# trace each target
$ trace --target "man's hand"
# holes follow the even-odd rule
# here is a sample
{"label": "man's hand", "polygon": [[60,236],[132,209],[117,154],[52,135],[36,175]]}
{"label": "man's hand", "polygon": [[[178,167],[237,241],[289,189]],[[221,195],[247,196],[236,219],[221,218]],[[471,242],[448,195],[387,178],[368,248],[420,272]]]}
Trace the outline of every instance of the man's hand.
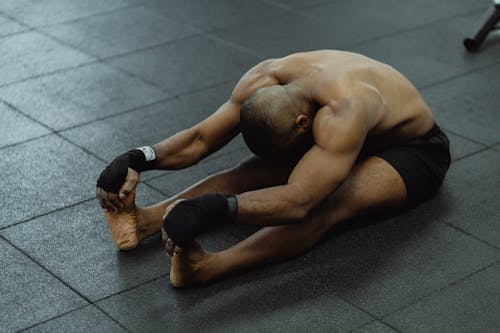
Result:
{"label": "man's hand", "polygon": [[109,191],[106,191],[100,187],[96,187],[96,195],[102,208],[106,211],[118,213],[123,209],[123,204],[121,200],[124,200],[129,194],[135,190],[138,184],[139,180],[139,173],[132,168],[128,168],[126,177],[122,185],[117,193],[113,193]]}
{"label": "man's hand", "polygon": [[156,154],[153,148],[149,146],[145,146],[131,150],[115,158],[101,173],[97,181],[96,195],[103,209],[116,213],[120,212],[123,207],[121,200],[125,199],[136,187],[139,180],[139,173],[143,171],[151,170],[155,168],[156,160]]}

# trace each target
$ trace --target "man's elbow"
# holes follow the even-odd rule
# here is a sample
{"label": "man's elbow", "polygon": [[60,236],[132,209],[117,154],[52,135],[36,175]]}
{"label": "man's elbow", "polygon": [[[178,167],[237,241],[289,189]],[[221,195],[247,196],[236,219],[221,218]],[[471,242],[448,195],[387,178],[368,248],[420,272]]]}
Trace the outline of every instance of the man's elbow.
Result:
{"label": "man's elbow", "polygon": [[296,210],[295,214],[294,212],[294,222],[299,223],[304,221],[309,214],[309,210],[304,207],[299,207]]}
{"label": "man's elbow", "polygon": [[189,129],[192,131],[191,154],[195,157],[197,161],[199,161],[206,157],[208,154],[209,156],[210,147],[209,147],[205,133],[197,127],[196,126]]}
{"label": "man's elbow", "polygon": [[305,220],[313,209],[313,198],[307,195],[302,195],[307,192],[297,184],[289,184],[287,192],[288,192],[288,198],[286,199],[286,203],[283,208],[289,220],[293,223],[299,223]]}
{"label": "man's elbow", "polygon": [[304,221],[310,214],[312,210],[312,209],[311,205],[306,202],[302,203],[296,203],[294,207],[295,208],[288,211],[292,214],[291,219],[294,223],[299,223]]}

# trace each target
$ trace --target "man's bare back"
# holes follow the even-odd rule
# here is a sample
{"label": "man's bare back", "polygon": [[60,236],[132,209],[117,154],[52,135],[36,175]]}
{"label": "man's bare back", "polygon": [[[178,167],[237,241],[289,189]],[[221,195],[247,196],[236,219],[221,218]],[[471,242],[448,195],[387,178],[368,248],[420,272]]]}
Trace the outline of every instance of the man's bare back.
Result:
{"label": "man's bare back", "polygon": [[[248,79],[259,81],[260,77],[273,74],[281,85],[292,84],[300,88],[316,102],[319,108],[330,103],[340,103],[344,100],[352,98],[360,98],[365,105],[362,109],[368,114],[370,121],[368,135],[368,144],[383,144],[409,140],[427,133],[434,123],[434,117],[420,94],[411,82],[391,66],[377,61],[362,55],[350,52],[329,50],[317,51],[293,54],[283,58],[269,60],[261,64],[248,74]],[[316,121],[321,123],[323,114],[316,114]]]}

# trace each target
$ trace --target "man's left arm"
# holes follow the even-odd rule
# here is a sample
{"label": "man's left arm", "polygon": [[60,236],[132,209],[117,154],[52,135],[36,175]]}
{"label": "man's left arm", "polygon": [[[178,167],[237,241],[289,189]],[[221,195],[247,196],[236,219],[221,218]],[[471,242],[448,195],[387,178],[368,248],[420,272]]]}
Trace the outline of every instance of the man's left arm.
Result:
{"label": "man's left arm", "polygon": [[319,116],[322,112],[327,114],[315,127],[315,144],[302,158],[291,173],[287,184],[244,193],[237,196],[238,208],[237,224],[249,224],[265,226],[288,224],[301,222],[309,213],[312,209],[318,205],[339,187],[345,179],[353,166],[367,134],[367,127],[364,113],[355,109],[329,110],[329,105],[318,111]]}
{"label": "man's left arm", "polygon": [[335,110],[328,105],[318,111],[313,130],[316,144],[303,156],[290,175],[287,184],[243,193],[236,196],[217,194],[208,194],[191,199],[178,202],[165,216],[163,228],[167,235],[178,245],[182,246],[195,237],[212,224],[227,223],[248,224],[267,226],[289,224],[301,222],[309,213],[312,209],[318,205],[344,181],[352,167],[362,146],[367,133],[367,122],[362,112],[352,109]]}

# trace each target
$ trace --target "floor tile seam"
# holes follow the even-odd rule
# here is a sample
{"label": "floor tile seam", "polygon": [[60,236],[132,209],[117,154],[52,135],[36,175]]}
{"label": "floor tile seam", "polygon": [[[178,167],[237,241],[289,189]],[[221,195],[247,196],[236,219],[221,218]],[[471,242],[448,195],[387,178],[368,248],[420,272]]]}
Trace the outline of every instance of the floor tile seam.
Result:
{"label": "floor tile seam", "polygon": [[96,304],[92,304],[92,306],[93,306],[104,315],[120,327],[126,332],[131,332],[129,333],[133,332],[129,329],[122,323],[117,319],[113,317],[107,312],[98,305]]}
{"label": "floor tile seam", "polygon": [[[122,116],[131,113],[140,111],[146,108],[154,107],[154,106],[163,104],[171,101],[178,100],[195,93],[200,92],[214,88],[226,84],[232,80],[227,80],[225,81],[199,88],[184,92],[157,100],[153,102],[134,107],[127,109],[108,115],[84,122],[70,126],[55,130],[55,129],[51,133],[41,136],[42,137],[48,135],[55,134],[59,134],[64,135],[66,132],[98,122],[99,122],[116,117]],[[30,141],[33,139],[29,139],[25,141]],[[16,143],[11,145],[16,145],[20,143]],[[0,147],[0,150],[4,148],[6,147]]]}
{"label": "floor tile seam", "polygon": [[87,304],[91,304],[91,300],[89,298],[72,286],[62,278],[57,275],[57,274],[53,272],[40,262],[33,257],[26,251],[19,247],[2,234],[0,232],[0,238],[7,242],[11,246],[15,248],[16,250],[20,252],[32,262],[34,263],[63,285],[70,290],[80,298],[84,300]]}
{"label": "floor tile seam", "polygon": [[26,28],[26,29],[10,33],[4,35],[0,35],[0,41],[5,38],[8,38],[13,37],[20,34],[36,31],[35,30],[34,28]]}
{"label": "floor tile seam", "polygon": [[[226,81],[219,82],[198,88],[176,94],[157,100],[153,102],[134,107],[105,116],[70,126],[59,129],[54,129],[19,109],[12,104],[6,101],[0,99],[0,103],[4,104],[45,128],[50,130],[50,133],[33,138],[28,139],[24,141],[18,142],[1,147],[0,150],[6,148],[17,145],[43,137],[52,134],[61,133],[80,127],[111,118],[124,115],[130,113],[146,108],[164,103],[173,100],[206,90],[225,84],[232,80],[224,80]],[[0,89],[10,85],[11,85],[36,78],[33,77],[26,80],[13,82],[0,87]],[[81,65],[80,67],[94,65],[100,61],[95,61],[95,62]],[[131,73],[124,71],[119,68],[116,68],[130,77]],[[73,67],[71,68],[67,68],[60,71],[69,71],[77,68]],[[109,64],[105,63],[103,64],[107,66],[115,67]],[[49,76],[56,73],[52,72],[46,75]],[[155,88],[163,91],[165,90],[155,86]],[[137,78],[144,82],[144,80],[140,77]]]}
{"label": "floor tile seam", "polygon": [[114,297],[128,292],[134,290],[161,279],[169,276],[171,274],[169,273],[165,273],[160,275],[143,282],[140,283],[126,288],[121,290],[102,297],[90,302],[89,304],[96,306],[101,302]]}
{"label": "floor tile seam", "polygon": [[[175,94],[174,97],[182,98],[190,95],[193,94],[201,92],[224,85],[228,83],[233,82],[233,79],[229,79],[222,81],[211,84],[210,84],[189,90],[188,90]],[[227,96],[228,98],[231,96]],[[216,111],[215,109],[214,112]]]}
{"label": "floor tile seam", "polygon": [[[402,332],[391,324],[383,320],[383,315],[377,315],[364,308],[360,305],[357,305],[355,302],[343,297],[336,292],[334,290],[334,296],[338,298],[348,304],[357,309],[368,316],[369,317],[373,319],[381,322],[388,326],[392,329],[399,333],[403,333]],[[371,322],[373,322],[373,320],[372,320],[356,328],[359,328]]]}
{"label": "floor tile seam", "polygon": [[[353,43],[347,43],[341,46],[339,49],[345,49],[359,46],[366,43],[374,41],[402,33],[408,32],[417,29],[421,29],[428,25],[434,24],[451,19],[473,13],[485,8],[479,8],[468,10],[446,17],[441,18],[422,24],[379,35],[368,39]],[[326,19],[322,19],[310,14],[301,12],[301,10],[308,9],[324,5],[329,1],[323,1],[317,4],[313,4],[307,7],[295,8],[285,5],[285,7],[278,5],[271,0],[262,0],[275,5],[295,14],[323,23],[327,20]],[[225,30],[229,28],[246,25],[250,23],[256,23],[263,18],[259,18],[257,19],[238,23],[226,26],[209,29],[205,31],[208,34],[213,35],[218,31]],[[246,50],[259,55],[255,50],[244,47],[243,45],[224,40]],[[268,16],[269,19],[279,17],[285,15],[285,13],[281,13]],[[267,56],[263,57],[267,59]]]}
{"label": "floor tile seam", "polygon": [[116,59],[137,53],[163,47],[169,44],[196,37],[204,36],[209,39],[214,39],[226,44],[232,48],[253,56],[260,58],[253,54],[252,54],[250,49],[244,50],[238,48],[237,45],[231,45],[225,40],[219,38],[208,33],[201,33],[192,35],[172,41],[168,41],[154,46],[136,50],[129,53],[114,56],[99,58],[99,62],[105,65],[109,66],[118,71],[131,77],[135,78],[156,88],[167,94],[171,94],[172,97],[184,96],[193,93],[214,87],[232,81],[230,80],[225,80],[194,89],[183,91],[179,93],[174,93],[168,89],[139,75],[120,67],[111,62]]}
{"label": "floor tile seam", "polygon": [[349,330],[348,333],[354,333],[361,328],[366,327],[364,326],[368,326],[375,323],[380,322],[378,319],[374,319],[374,320],[368,322],[354,328]]}
{"label": "floor tile seam", "polygon": [[59,133],[55,132],[54,134],[58,137],[77,148],[78,148],[87,154],[104,163],[107,165],[110,162],[103,158],[86,148],[82,146],[70,139],[64,136]]}
{"label": "floor tile seam", "polygon": [[42,138],[53,135],[54,133],[52,132],[50,132],[48,133],[34,137],[24,140],[9,144],[4,146],[0,146],[0,151],[4,149],[6,149],[14,147],[31,142],[31,141],[35,141]]}
{"label": "floor tile seam", "polygon": [[[125,70],[106,61],[106,60],[115,57],[100,57],[78,47],[70,44],[44,31],[36,29],[31,30],[52,40],[62,46],[71,49],[91,58],[93,60],[74,66],[66,67],[45,73],[34,75],[30,77],[3,84],[0,84],[0,89],[34,79],[46,77],[64,72],[78,69],[82,67],[94,65],[98,63],[110,67],[119,72],[129,77],[134,78],[145,84],[165,93],[171,93],[155,83],[135,74]],[[147,49],[161,46],[161,44],[154,46],[135,50],[123,54],[115,55],[118,57],[143,51]],[[183,38],[170,41],[174,42],[185,39]],[[192,37],[192,35],[184,38]]]}
{"label": "floor tile seam", "polygon": [[170,96],[168,97],[162,98],[153,102],[148,103],[126,109],[115,113],[100,117],[87,121],[73,125],[61,128],[54,131],[55,134],[64,134],[69,131],[106,120],[116,117],[124,116],[125,115],[143,110],[144,109],[152,107],[175,100],[178,96]]}
{"label": "floor tile seam", "polygon": [[476,67],[471,69],[465,70],[462,72],[434,82],[432,83],[421,86],[419,88],[420,91],[424,91],[447,83],[458,79],[466,76],[476,74],[481,75],[481,72],[491,67],[492,67],[496,66],[500,64],[500,60],[497,60],[485,65]]}
{"label": "floor tile seam", "polygon": [[[93,305],[98,306],[97,302],[98,303],[111,298],[125,293],[139,288],[151,283],[170,276],[170,272],[166,273],[164,273],[145,281],[118,291],[97,299],[89,302],[89,304]],[[176,289],[172,287],[170,287],[174,290]]]}
{"label": "floor tile seam", "polygon": [[469,10],[464,11],[453,15],[441,18],[436,19],[432,21],[425,23],[416,25],[412,27],[405,28],[390,32],[373,37],[351,44],[344,45],[344,48],[353,48],[362,46],[365,44],[378,41],[379,40],[396,36],[400,34],[408,33],[408,32],[416,30],[422,30],[429,26],[464,16],[466,16],[479,11],[488,8],[484,7],[482,8],[477,8]]}
{"label": "floor tile seam", "polygon": [[[262,3],[265,3],[270,4],[285,10],[291,10],[292,8],[291,6],[284,3],[281,3],[277,1],[269,0],[261,0]],[[324,0],[327,1],[329,0]]]}
{"label": "floor tile seam", "polygon": [[[225,81],[209,85],[177,94],[167,95],[167,97],[156,100],[156,101],[137,106],[117,112],[112,114],[97,118],[77,124],[62,128],[54,131],[54,133],[58,133],[63,134],[68,131],[102,121],[116,117],[122,116],[131,113],[140,111],[144,109],[156,106],[161,104],[180,99],[195,93],[204,91],[230,82],[230,80]],[[110,66],[114,68],[112,65],[106,64]],[[128,72],[125,74],[130,75]]]}
{"label": "floor tile seam", "polygon": [[[90,202],[96,199],[95,196],[93,196],[82,200],[50,211],[37,215],[32,216],[26,219],[16,222],[12,224],[0,227],[0,236],[3,231],[16,226],[26,223],[28,223],[39,218],[68,209]],[[144,184],[147,187],[161,194],[167,196],[171,196],[168,194],[166,194],[150,184],[145,181],[140,183]]]}
{"label": "floor tile seam", "polygon": [[[233,42],[217,35],[218,32],[237,27],[259,22],[263,18],[257,18],[257,19],[243,22],[245,23],[240,22],[222,27],[218,27],[206,30],[205,34],[210,37],[221,42],[223,42],[227,45],[233,48],[251,55],[264,60],[269,58],[269,56],[260,53],[256,50],[252,48],[247,47],[244,45],[239,43]],[[267,19],[273,19],[281,17],[285,15],[285,13],[281,13],[277,14],[273,14],[265,18]],[[293,12],[291,8],[287,9],[285,8],[286,11]]]}
{"label": "floor tile seam", "polygon": [[101,62],[96,59],[92,59],[91,61],[81,63],[77,65],[61,68],[55,70],[34,75],[24,78],[10,82],[0,84],[0,91],[5,88],[26,82],[32,80],[34,80],[62,73],[67,71],[71,71],[79,69],[83,67],[88,66],[94,65]]}
{"label": "floor tile seam", "polygon": [[[391,324],[387,322],[384,318],[386,318],[392,314],[411,306],[417,303],[424,298],[440,291],[451,285],[455,284],[462,280],[487,268],[498,262],[500,262],[500,258],[495,260],[491,263],[472,272],[437,289],[429,292],[422,296],[417,298],[417,299],[409,304],[406,304],[400,307],[395,310],[388,313],[384,313],[380,315],[376,315],[372,313],[368,310],[366,310],[354,303],[336,294],[336,296],[348,303],[364,312],[370,316],[390,327],[398,332],[402,332]],[[361,327],[365,325],[359,326]]]}
{"label": "floor tile seam", "polygon": [[69,314],[83,309],[87,307],[91,307],[94,308],[102,313],[112,321],[114,322],[127,332],[132,332],[128,329],[122,324],[119,321],[112,317],[97,305],[95,304],[90,303],[85,305],[84,305],[68,311],[62,313],[44,320],[29,326],[17,331],[18,333],[25,332],[31,329],[49,322],[65,316]]}
{"label": "floor tile seam", "polygon": [[19,333],[28,331],[28,330],[36,327],[51,321],[62,317],[69,314],[80,310],[86,307],[93,306],[92,304],[86,304],[81,306],[62,313],[44,320],[36,323],[27,327],[21,329],[17,331]]}
{"label": "floor tile seam", "polygon": [[321,6],[326,4],[330,2],[329,0],[321,0],[320,2],[306,5],[305,6],[295,7],[284,4],[276,1],[270,0],[261,0],[272,4],[273,4],[277,6],[280,6],[284,8],[289,9],[292,11],[298,11],[312,8]]}
{"label": "floor tile seam", "polygon": [[1,15],[14,22],[24,27],[29,29],[33,29],[33,27],[21,21],[20,21],[15,17],[5,11],[0,9],[0,15]]}
{"label": "floor tile seam", "polygon": [[[6,84],[0,85],[0,89],[23,82],[60,73],[77,69],[82,67],[94,65],[98,63],[108,66],[128,76],[136,79],[165,93],[171,93],[172,95],[164,99],[151,103],[151,104],[164,102],[166,100],[181,96],[184,96],[224,84],[231,80],[227,80],[219,82],[202,87],[177,94],[173,94],[162,87],[153,82],[151,82],[142,77],[114,65],[108,62],[109,59],[115,57],[101,58],[98,57],[94,60],[90,62],[71,67],[64,68],[12,82]],[[53,129],[49,127],[53,132],[60,132],[77,127],[89,124],[95,121],[110,118],[117,115],[122,114],[122,112],[97,119],[91,121],[58,130]],[[94,58],[95,56],[78,49],[55,38],[42,32],[42,34],[55,40],[59,43],[72,48]],[[131,112],[141,108],[142,107],[146,107],[149,105],[145,105],[123,111],[123,113]],[[146,49],[159,47],[170,42],[166,42],[152,47]],[[199,35],[191,35],[185,38],[195,37]],[[130,53],[140,52],[143,50],[136,50]],[[44,128],[48,126],[38,121],[39,124],[43,124]],[[176,39],[175,41],[179,41],[186,38]]]}
{"label": "floor tile seam", "polygon": [[[180,95],[170,96],[156,100],[152,102],[133,107],[108,115],[73,125],[65,127],[58,129],[53,128],[31,116],[18,108],[9,102],[4,100],[0,99],[0,103],[4,104],[26,117],[47,129],[48,129],[52,132],[37,137],[28,139],[24,141],[14,143],[6,146],[0,147],[0,150],[7,147],[13,146],[36,139],[42,137],[53,134],[61,134],[67,131],[111,118],[120,116],[140,110],[146,108],[161,104],[175,99],[183,96],[182,94]],[[210,87],[206,87],[203,89],[209,89],[213,87],[211,85]]]}
{"label": "floor tile seam", "polygon": [[491,248],[493,248],[500,251],[500,247],[490,243],[487,241],[483,239],[482,239],[466,230],[449,222],[439,222],[451,228],[476,240]]}
{"label": "floor tile seam", "polygon": [[102,57],[100,56],[96,56],[99,60],[103,62],[107,62],[118,58],[122,58],[134,54],[152,50],[166,46],[189,39],[206,35],[206,31],[200,31],[195,33],[179,38],[162,42],[152,45],[136,49],[121,53],[111,55]]}
{"label": "floor tile seam", "polygon": [[399,312],[407,309],[417,304],[427,298],[435,295],[458,284],[463,281],[471,277],[476,274],[481,272],[487,269],[500,262],[500,258],[476,270],[448,283],[441,287],[431,291],[419,297],[414,301],[408,304],[403,305],[396,309],[381,316],[386,319]]}
{"label": "floor tile seam", "polygon": [[[205,28],[194,26],[196,28],[200,30],[205,34],[206,34],[221,30],[229,29],[234,27],[246,25],[258,22],[264,18],[267,19],[277,18],[286,14],[286,12],[291,12],[294,10],[290,7],[282,4],[276,4],[271,1],[267,0],[257,0],[264,4],[272,5],[284,11],[282,13],[278,13],[272,14],[262,17],[258,17],[250,18],[240,21],[236,23],[232,23],[225,25],[217,27],[211,27]],[[189,24],[190,20],[177,20],[180,22],[185,24]]]}
{"label": "floor tile seam", "polygon": [[[32,216],[28,218],[6,226],[0,227],[0,231],[21,224],[25,223],[44,216],[69,208],[76,206],[95,199],[94,197],[90,197],[68,205],[40,214]],[[77,144],[70,139],[63,136],[59,133],[50,133],[44,136],[55,135],[72,145],[106,164],[110,162],[87,149]],[[164,174],[156,176],[146,179],[143,181],[147,186],[163,195],[168,196],[173,195],[160,189],[148,182],[155,179],[166,176],[168,176]],[[205,164],[216,158],[216,156],[212,156],[200,162],[200,164]],[[228,153],[235,152],[242,148],[236,148],[229,151]],[[0,148],[0,152],[1,150],[4,148]]]}
{"label": "floor tile seam", "polygon": [[136,79],[143,83],[159,90],[166,93],[170,93],[170,92],[154,83],[142,77],[118,67],[107,61],[108,59],[112,59],[116,57],[120,57],[142,52],[147,50],[157,48],[155,47],[160,47],[164,44],[172,42],[177,42],[190,37],[197,36],[195,35],[190,35],[186,37],[177,39],[147,47],[129,51],[122,54],[119,54],[108,57],[102,57],[94,54],[75,45],[73,45],[65,41],[42,30],[35,30],[39,33],[50,39],[62,46],[66,47],[83,54],[96,60],[91,63],[99,63],[103,65],[108,66],[119,72],[128,76]]}
{"label": "floor tile seam", "polygon": [[375,319],[362,325],[348,331],[350,333],[355,333],[355,331],[359,329],[369,325],[375,323],[379,322],[387,326],[397,333],[405,333],[399,329],[391,324],[389,323],[388,323],[382,319]]}
{"label": "floor tile seam", "polygon": [[231,80],[226,80],[198,88],[179,93],[175,93],[164,87],[139,75],[125,69],[114,64],[112,61],[116,59],[139,53],[146,51],[152,50],[166,46],[174,43],[183,41],[192,38],[204,36],[208,38],[210,37],[207,33],[203,32],[190,35],[177,39],[164,42],[150,46],[133,50],[129,52],[114,55],[106,57],[97,57],[99,63],[112,68],[132,78],[134,78],[163,92],[163,93],[170,94],[170,97],[174,98],[203,90],[229,82]]}
{"label": "floor tile seam", "polygon": [[[161,47],[170,44],[206,34],[202,31],[183,37],[145,47],[132,50],[106,57],[102,57],[87,51],[77,46],[67,42],[45,31],[35,28],[34,30],[38,33],[65,47],[69,48],[85,55],[95,60],[89,64],[99,63],[112,68],[125,75],[138,80],[143,83],[159,90],[165,93],[175,94],[160,86],[154,82],[147,80],[147,79],[128,71],[118,66],[113,65],[109,60],[126,56]],[[79,66],[68,68],[69,69],[78,68]],[[0,84],[0,89],[4,87]],[[135,7],[131,5],[130,7]]]}
{"label": "floor tile seam", "polygon": [[132,72],[118,66],[106,60],[99,60],[99,63],[109,67],[129,77],[137,80],[164,93],[173,97],[175,97],[175,94],[167,89],[158,84]]}
{"label": "floor tile seam", "polygon": [[[10,85],[41,77],[50,75],[67,70],[78,68],[88,64],[100,63],[109,66],[122,73],[139,80],[164,92],[169,93],[166,89],[140,76],[113,65],[110,61],[114,59],[127,56],[136,53],[138,53],[162,47],[166,45],[192,38],[203,36],[214,37],[204,31],[197,28],[199,32],[180,38],[175,39],[160,43],[146,47],[128,51],[123,53],[113,55],[105,57],[101,57],[78,47],[56,37],[44,31],[37,28],[33,28],[33,31],[53,40],[62,46],[67,47],[83,54],[93,59],[90,62],[66,68],[61,69],[19,80],[5,84],[0,84],[0,89]],[[245,53],[252,55],[253,50],[246,48]],[[141,5],[132,5],[128,7],[139,6]],[[231,47],[236,48],[236,43]],[[164,16],[166,17],[170,19],[170,17]],[[240,51],[244,51],[241,48]]]}
{"label": "floor tile seam", "polygon": [[[383,322],[383,323],[392,328],[397,332],[402,333],[402,332],[394,327],[390,324],[385,322],[381,317],[381,316],[376,315],[367,310],[348,299],[340,295],[336,292],[334,292],[334,297],[335,297],[349,305],[355,308],[359,311],[363,313],[373,320],[368,321],[362,325],[358,327],[357,328],[361,327],[367,324],[376,320]],[[240,237],[234,236],[238,239]]]}
{"label": "floor tile seam", "polygon": [[95,197],[94,196],[89,198],[81,200],[77,202],[69,204],[64,206],[41,214],[35,215],[9,225],[0,227],[0,236],[3,231],[21,224],[27,223],[34,220],[54,213],[67,209],[89,202],[95,199]]}
{"label": "floor tile seam", "polygon": [[60,25],[65,25],[75,23],[86,20],[90,18],[108,15],[113,13],[135,8],[138,7],[143,7],[143,5],[141,3],[125,5],[122,7],[115,8],[102,11],[88,15],[70,19],[64,21],[33,26],[29,25],[31,27],[38,30],[53,27]]}
{"label": "floor tile seam", "polygon": [[96,16],[104,15],[112,13],[118,11],[130,8],[137,7],[141,6],[141,4],[128,4],[130,5],[125,5],[121,7],[116,8],[102,11],[95,13],[75,18],[70,19],[55,23],[44,24],[40,25],[32,25],[29,23],[22,20],[16,16],[10,13],[0,10],[0,14],[2,14],[6,17],[15,22],[29,28],[36,30],[40,28],[44,28],[58,25],[71,23],[77,21],[84,20]]}
{"label": "floor tile seam", "polygon": [[269,57],[265,55],[260,53],[252,48],[247,47],[241,44],[233,42],[229,40],[222,37],[220,37],[215,34],[218,30],[213,30],[206,33],[207,37],[212,38],[210,39],[216,40],[227,45],[227,46],[239,51],[255,57],[262,61],[263,60],[268,59]]}
{"label": "floor tile seam", "polygon": [[103,159],[89,150],[77,144],[68,138],[62,136],[59,132],[40,121],[30,115],[25,113],[15,106],[5,101],[0,99],[0,103],[2,103],[6,105],[17,112],[34,122],[38,124],[51,131],[52,132],[44,136],[54,135],[58,137],[76,147],[82,150],[86,153],[99,160],[105,163],[107,163],[108,162],[104,159]]}
{"label": "floor tile seam", "polygon": [[[479,11],[481,9],[478,8],[466,11],[444,18],[437,19],[430,22],[419,25],[409,28],[402,29],[373,37],[354,43],[346,43],[339,46],[339,49],[348,49],[360,46],[364,44],[376,41],[385,38],[390,37],[407,32],[424,28],[428,25],[437,24],[437,23]],[[234,47],[258,57],[261,57],[266,60],[268,56],[261,54],[255,50],[244,46],[244,45],[230,41],[222,37],[217,36],[216,33],[219,31],[225,30],[232,27],[242,26],[246,24],[258,22],[258,20],[253,20],[255,21],[244,23],[239,23],[232,25],[207,30],[206,34],[225,42]],[[317,21],[324,24],[324,20],[318,18],[308,14],[303,13],[292,8],[288,9],[288,10],[294,13]],[[273,18],[285,15],[282,13],[270,16],[269,18]],[[318,4],[319,7],[322,4]]]}
{"label": "floor tile seam", "polygon": [[[356,304],[352,301],[348,300],[348,299],[341,296],[334,292],[334,296],[338,298],[348,304],[357,309],[363,313],[371,318],[381,322],[388,326],[394,330],[399,333],[403,333],[400,330],[394,327],[390,324],[385,322],[381,317],[381,316],[373,314],[368,310],[363,308],[363,307]],[[373,322],[373,320],[369,321],[358,327],[357,328],[361,327],[371,322]]]}
{"label": "floor tile seam", "polygon": [[50,131],[50,134],[55,134],[55,129],[49,126],[35,118],[28,114],[9,102],[5,100],[0,98],[0,102],[24,117],[41,126]]}
{"label": "floor tile seam", "polygon": [[455,159],[452,162],[452,164],[455,164],[462,161],[472,157],[476,155],[484,152],[491,149],[489,147],[485,147],[481,149],[470,153],[466,154],[465,155]]}
{"label": "floor tile seam", "polygon": [[483,148],[489,148],[491,147],[487,144],[483,142],[477,140],[473,138],[471,138],[460,133],[451,129],[447,128],[446,124],[445,123],[442,127],[440,124],[440,128],[444,130],[446,132],[448,132],[454,135],[471,142],[481,146]]}

